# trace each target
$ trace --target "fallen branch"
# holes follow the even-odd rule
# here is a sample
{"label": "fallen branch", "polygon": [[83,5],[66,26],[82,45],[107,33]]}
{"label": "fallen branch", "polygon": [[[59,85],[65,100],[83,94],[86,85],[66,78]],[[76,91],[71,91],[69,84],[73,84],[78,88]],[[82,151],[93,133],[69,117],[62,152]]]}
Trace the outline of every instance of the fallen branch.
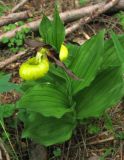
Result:
{"label": "fallen branch", "polygon": [[95,10],[93,14],[87,17],[81,19],[76,23],[72,25],[72,26],[67,29],[66,30],[66,35],[68,35],[73,32],[79,28],[81,27],[79,26],[86,24],[90,22],[95,18],[102,14],[103,13],[104,13],[114,6],[120,1],[118,0],[111,0],[111,1],[101,6],[99,9]]}
{"label": "fallen branch", "polygon": [[15,12],[25,4],[29,1],[27,0],[23,0],[12,9],[12,13]]}
{"label": "fallen branch", "polygon": [[17,54],[16,54],[1,62],[0,63],[0,69],[4,68],[5,66],[15,61],[24,55],[25,55],[28,50],[24,50],[26,51],[22,51]]}
{"label": "fallen branch", "polygon": [[0,27],[4,25],[8,25],[6,24],[17,22],[17,21],[26,19],[32,17],[32,15],[31,11],[21,11],[23,12],[16,13],[12,13],[6,16],[2,16],[0,19]]}

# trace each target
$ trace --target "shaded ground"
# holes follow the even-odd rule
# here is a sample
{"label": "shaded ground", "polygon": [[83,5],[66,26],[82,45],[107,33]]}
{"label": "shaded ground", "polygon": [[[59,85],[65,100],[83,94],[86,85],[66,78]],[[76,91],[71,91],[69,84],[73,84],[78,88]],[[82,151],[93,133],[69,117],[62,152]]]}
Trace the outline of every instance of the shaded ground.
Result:
{"label": "shaded ground", "polygon": [[[61,145],[55,145],[47,149],[47,155],[49,160],[107,160],[124,160],[124,141],[123,143],[124,137],[124,106],[123,102],[109,110],[106,115],[105,115],[99,119],[92,119],[86,122],[82,125],[78,127],[73,136],[71,140]],[[79,30],[71,34],[71,36],[67,37],[67,40],[75,42],[81,44],[89,37],[90,37],[99,31],[100,29],[105,28],[108,30],[113,29],[118,33],[123,33],[123,29],[121,27],[118,23],[116,19],[111,16],[105,15],[97,18],[90,24],[84,25],[86,26],[81,26]],[[12,143],[20,160],[28,160],[30,156],[31,160],[32,150],[34,150],[34,145],[30,140],[21,139],[21,132],[23,128],[23,124],[20,123],[17,127],[16,123],[16,113],[12,118],[6,119],[6,128],[10,137]],[[9,103],[14,102],[19,99],[20,95],[14,92],[5,93],[0,96],[0,103]],[[13,64],[3,70],[7,71],[12,73],[12,82],[16,83],[20,83],[20,79],[18,75],[18,69],[19,65],[16,66],[17,63],[21,63],[19,61]],[[60,0],[60,10],[62,11],[78,7],[74,0]],[[54,1],[47,0],[43,2],[44,9],[47,14],[51,14],[53,11]],[[5,135],[4,136],[4,132],[0,129],[1,133],[0,134],[5,143],[5,145],[8,149],[11,156],[12,156],[12,152]],[[3,54],[3,50],[0,50],[1,55],[1,59],[8,57],[12,53],[8,54]],[[41,149],[37,154],[46,154],[46,152]],[[32,7],[29,3],[25,8]],[[6,52],[9,51],[5,48]],[[12,157],[12,160],[16,158]],[[91,123],[92,125],[94,127],[91,127]],[[58,152],[58,157],[56,156]],[[94,2],[89,2],[92,3]],[[32,153],[35,154],[37,153]],[[16,129],[15,128],[16,125]]]}

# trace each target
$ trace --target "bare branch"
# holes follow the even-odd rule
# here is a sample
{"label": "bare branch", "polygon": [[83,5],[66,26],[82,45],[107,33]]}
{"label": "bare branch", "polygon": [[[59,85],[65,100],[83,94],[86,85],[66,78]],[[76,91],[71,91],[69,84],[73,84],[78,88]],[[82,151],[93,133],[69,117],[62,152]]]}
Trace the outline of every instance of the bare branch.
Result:
{"label": "bare branch", "polygon": [[27,50],[23,51],[22,51],[17,54],[16,54],[5,60],[1,62],[0,63],[0,69],[4,68],[5,66],[15,61],[25,54],[27,51]]}
{"label": "bare branch", "polygon": [[16,12],[18,9],[28,2],[28,0],[23,0],[12,9],[12,13]]}
{"label": "bare branch", "polygon": [[4,25],[8,25],[7,24],[16,22],[20,20],[26,19],[30,17],[32,17],[32,15],[31,11],[21,11],[23,12],[14,13],[8,14],[10,15],[0,17],[0,27]]}
{"label": "bare branch", "polygon": [[[9,155],[7,151],[1,138],[0,139],[0,150],[1,152],[3,151],[5,155],[6,159],[6,160],[10,160],[10,159]],[[3,159],[2,157],[2,152],[1,154],[0,158],[2,158],[1,160]]]}
{"label": "bare branch", "polygon": [[95,18],[99,16],[101,14],[106,12],[107,11],[119,2],[119,0],[111,0],[111,1],[101,6],[100,7],[100,8],[95,10],[93,14],[87,17],[81,19],[76,23],[70,27],[66,29],[66,35],[68,35],[73,32],[79,28],[80,28],[80,26],[90,22]]}

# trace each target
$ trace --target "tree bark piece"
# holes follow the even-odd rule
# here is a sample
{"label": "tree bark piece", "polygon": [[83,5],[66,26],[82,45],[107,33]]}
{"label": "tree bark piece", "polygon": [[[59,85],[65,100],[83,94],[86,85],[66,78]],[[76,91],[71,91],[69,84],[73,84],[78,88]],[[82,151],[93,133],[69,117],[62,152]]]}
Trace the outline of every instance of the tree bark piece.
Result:
{"label": "tree bark piece", "polygon": [[66,30],[66,35],[68,35],[78,29],[80,26],[90,22],[91,21],[95,18],[99,16],[100,14],[104,13],[114,6],[120,1],[118,0],[110,0],[109,2],[103,5],[98,9],[95,10],[93,14],[87,17],[81,19],[76,23],[67,29]]}
{"label": "tree bark piece", "polygon": [[28,0],[23,0],[12,9],[12,13],[16,12],[18,9],[28,2]]}
{"label": "tree bark piece", "polygon": [[17,21],[26,19],[30,17],[32,17],[31,11],[21,11],[23,12],[13,13],[12,13],[6,16],[2,16],[0,19],[0,27],[4,25],[8,25],[6,24],[17,22]]}

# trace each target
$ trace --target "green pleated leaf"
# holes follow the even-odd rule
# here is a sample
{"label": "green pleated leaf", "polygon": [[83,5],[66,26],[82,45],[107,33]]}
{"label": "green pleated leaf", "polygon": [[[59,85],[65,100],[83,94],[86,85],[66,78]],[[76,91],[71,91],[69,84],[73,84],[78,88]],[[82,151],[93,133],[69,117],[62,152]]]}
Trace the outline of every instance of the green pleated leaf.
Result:
{"label": "green pleated leaf", "polygon": [[[118,66],[122,65],[122,64],[120,60],[116,49],[112,39],[108,40],[106,40],[105,43],[105,47],[103,57],[103,62],[101,66],[101,70],[102,70],[116,66]],[[118,41],[122,44],[124,43],[124,35],[119,36],[117,37]],[[123,44],[121,47],[124,49]]]}
{"label": "green pleated leaf", "polygon": [[103,57],[103,62],[101,66],[101,70],[102,70],[116,66],[120,66],[120,62],[117,56],[115,48],[113,43],[112,40],[107,40],[105,43],[105,47]]}
{"label": "green pleated leaf", "polygon": [[119,102],[123,95],[123,87],[124,83],[122,77],[121,67],[115,67],[117,68],[112,68],[104,71],[99,74],[89,87],[80,92],[77,96],[77,116],[80,120],[81,119],[92,117],[96,117],[102,114],[107,108],[111,107],[117,103]]}
{"label": "green pleated leaf", "polygon": [[39,27],[39,30],[40,34],[42,37],[45,43],[49,44],[50,45],[55,49],[56,49],[58,53],[59,53],[61,45],[64,41],[65,37],[65,30],[64,25],[61,19],[60,18],[59,13],[56,7],[54,13],[53,21],[51,21],[44,15]]}
{"label": "green pleated leaf", "polygon": [[59,52],[60,50],[61,45],[64,41],[65,37],[65,30],[63,22],[60,18],[59,13],[57,9],[57,7],[55,7],[54,16],[53,23],[53,27],[52,32],[53,30],[52,46],[55,46],[57,51]]}
{"label": "green pleated leaf", "polygon": [[58,86],[57,86],[50,84],[40,84],[42,85],[37,85],[32,88],[29,90],[27,90],[27,91],[18,103],[18,108],[24,108],[28,110],[28,111],[32,111],[37,112],[43,115],[48,117],[52,116],[58,118],[62,117],[65,113],[70,112],[74,109],[70,108],[70,106],[68,97],[65,90],[65,92],[60,91]]}
{"label": "green pleated leaf", "polygon": [[13,90],[19,90],[19,85],[9,82],[11,77],[11,75],[9,74],[5,74],[1,72],[0,73],[0,93],[7,92]]}
{"label": "green pleated leaf", "polygon": [[62,143],[71,138],[72,132],[75,127],[76,123],[75,121],[75,117],[71,114],[69,113],[65,115],[60,119],[50,117],[48,118],[42,116],[42,115],[34,113],[30,113],[26,115],[25,114],[26,120],[24,121],[25,125],[24,123],[25,128],[23,133],[23,137],[31,138],[32,139],[38,143],[42,144],[43,145],[48,146],[59,143]]}
{"label": "green pleated leaf", "polygon": [[80,50],[80,46],[76,44],[69,44],[71,43],[67,44],[67,46],[69,54],[68,58],[64,61],[64,63],[67,67],[71,65],[71,63],[74,59],[77,55],[78,56]]}
{"label": "green pleated leaf", "polygon": [[118,39],[117,35],[113,32],[111,32],[111,36],[114,43],[115,48],[117,53],[118,58],[123,65],[124,62],[124,49]]}
{"label": "green pleated leaf", "polygon": [[52,40],[52,22],[46,17],[48,16],[43,15],[43,18],[40,24],[39,28],[39,32],[43,39],[45,43],[50,44],[51,44]]}
{"label": "green pleated leaf", "polygon": [[70,69],[82,80],[78,81],[73,81],[72,85],[73,87],[73,92],[74,94],[81,90],[85,87],[90,86],[88,85],[92,82],[96,75],[100,67],[101,61],[102,61],[102,57],[104,49],[104,32],[102,31],[91,39],[86,42],[86,43],[82,45],[78,51],[78,54],[75,54],[75,56],[73,60],[71,66],[70,64]]}

